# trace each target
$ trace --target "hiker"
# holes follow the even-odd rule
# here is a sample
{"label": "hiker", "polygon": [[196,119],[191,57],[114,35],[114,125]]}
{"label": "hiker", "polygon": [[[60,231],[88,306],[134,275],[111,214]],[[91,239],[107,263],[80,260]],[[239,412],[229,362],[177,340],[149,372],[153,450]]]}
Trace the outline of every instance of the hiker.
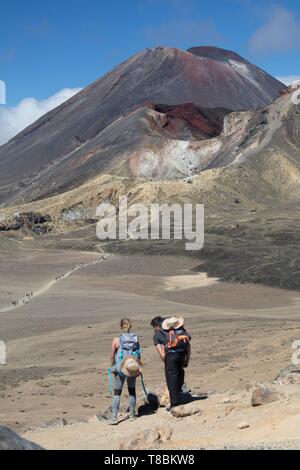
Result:
{"label": "hiker", "polygon": [[[164,363],[164,354],[165,346],[164,342],[166,339],[166,334],[162,329],[162,323],[166,319],[160,316],[156,316],[158,317],[153,318],[151,322],[151,326],[153,327],[155,332],[153,337],[153,341],[156,348],[157,349],[160,356]],[[181,389],[181,393],[186,394],[191,394],[191,390],[184,382]]]}
{"label": "hiker", "polygon": [[132,325],[129,319],[125,318],[120,321],[121,332],[120,336],[114,338],[112,343],[111,368],[108,370],[109,376],[114,375],[114,388],[112,404],[112,412],[110,424],[114,425],[118,425],[118,414],[123,386],[125,381],[127,381],[129,396],[129,406],[130,414],[129,419],[134,420],[136,416],[136,378],[141,374],[142,370],[141,355],[139,341],[137,335],[131,332]]}
{"label": "hiker", "polygon": [[150,322],[155,331],[153,339],[156,347],[161,358],[165,365],[165,370],[166,380],[170,396],[170,409],[175,406],[178,406],[181,402],[181,394],[186,392],[184,382],[185,373],[184,368],[188,367],[191,354],[191,345],[190,347],[191,336],[186,331],[184,327],[184,319],[181,317],[173,317],[165,319],[161,317],[156,317]]}

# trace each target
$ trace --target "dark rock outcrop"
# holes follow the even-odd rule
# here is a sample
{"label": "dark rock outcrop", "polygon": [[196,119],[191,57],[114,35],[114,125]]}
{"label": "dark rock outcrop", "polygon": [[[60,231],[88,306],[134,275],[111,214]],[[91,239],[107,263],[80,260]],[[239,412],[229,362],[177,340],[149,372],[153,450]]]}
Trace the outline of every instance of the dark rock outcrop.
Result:
{"label": "dark rock outcrop", "polygon": [[20,213],[16,214],[12,217],[10,217],[7,221],[5,220],[0,223],[0,232],[2,231],[4,232],[20,230],[21,228],[26,227],[33,232],[39,235],[47,233],[49,230],[48,223],[51,222],[51,217],[48,215],[43,215],[39,213],[30,212],[26,213]]}
{"label": "dark rock outcrop", "polygon": [[44,450],[38,445],[26,440],[22,438],[17,434],[6,427],[0,426],[0,450]]}

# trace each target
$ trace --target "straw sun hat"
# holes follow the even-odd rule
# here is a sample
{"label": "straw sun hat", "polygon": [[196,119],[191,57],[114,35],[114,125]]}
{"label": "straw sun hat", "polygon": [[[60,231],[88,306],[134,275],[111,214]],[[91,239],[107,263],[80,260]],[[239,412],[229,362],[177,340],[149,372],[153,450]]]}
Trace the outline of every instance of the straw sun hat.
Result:
{"label": "straw sun hat", "polygon": [[163,323],[162,324],[162,329],[168,331],[171,329],[177,329],[181,328],[184,324],[184,318],[180,316],[176,316],[169,318],[165,319]]}
{"label": "straw sun hat", "polygon": [[123,359],[120,369],[120,372],[124,375],[128,377],[136,377],[142,373],[142,364],[140,360],[132,356],[128,356]]}

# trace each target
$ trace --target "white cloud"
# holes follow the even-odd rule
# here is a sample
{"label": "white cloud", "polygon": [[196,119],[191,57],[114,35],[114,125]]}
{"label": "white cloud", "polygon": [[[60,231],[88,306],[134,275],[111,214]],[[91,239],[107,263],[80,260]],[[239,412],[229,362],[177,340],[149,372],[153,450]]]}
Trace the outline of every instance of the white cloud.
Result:
{"label": "white cloud", "polygon": [[0,145],[4,144],[10,139],[49,111],[63,103],[81,90],[80,88],[71,89],[67,88],[58,92],[52,96],[44,100],[39,101],[34,98],[25,98],[15,107],[0,106]]}
{"label": "white cloud", "polygon": [[300,74],[299,76],[295,75],[292,75],[288,76],[281,76],[277,77],[278,80],[287,85],[291,85],[295,83],[296,82],[300,81]]}
{"label": "white cloud", "polygon": [[256,30],[252,37],[251,37],[249,45],[252,52],[261,54],[277,52],[284,52],[297,49],[299,47],[300,37],[300,22],[294,13],[280,6],[273,6],[268,13],[268,18],[266,23]]}
{"label": "white cloud", "polygon": [[1,80],[0,81],[0,104],[5,104],[6,102],[6,89],[5,82]]}

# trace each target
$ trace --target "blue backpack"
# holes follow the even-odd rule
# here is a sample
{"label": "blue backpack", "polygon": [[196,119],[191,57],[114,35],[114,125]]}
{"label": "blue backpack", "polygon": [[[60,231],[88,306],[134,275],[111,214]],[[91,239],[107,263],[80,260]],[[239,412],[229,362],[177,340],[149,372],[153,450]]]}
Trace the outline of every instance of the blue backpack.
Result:
{"label": "blue backpack", "polygon": [[141,351],[138,338],[136,334],[132,333],[122,333],[119,338],[119,347],[115,355],[114,365],[112,369],[119,375],[123,375],[120,371],[121,366],[123,359],[127,356],[132,356],[139,359],[141,355]]}

